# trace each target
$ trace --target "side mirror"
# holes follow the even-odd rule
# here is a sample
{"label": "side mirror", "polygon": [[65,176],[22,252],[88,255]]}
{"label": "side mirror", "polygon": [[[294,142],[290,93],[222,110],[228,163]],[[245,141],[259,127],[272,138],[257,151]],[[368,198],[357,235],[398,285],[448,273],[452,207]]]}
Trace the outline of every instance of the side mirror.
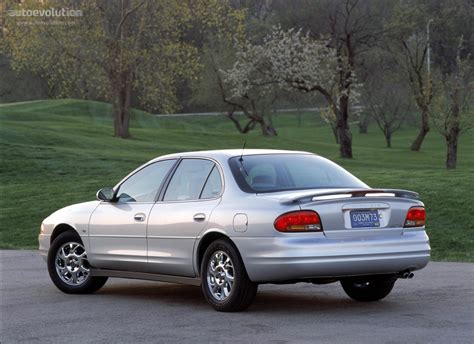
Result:
{"label": "side mirror", "polygon": [[113,189],[109,187],[107,187],[100,189],[96,194],[96,198],[101,201],[103,201],[110,202],[114,200],[114,191]]}

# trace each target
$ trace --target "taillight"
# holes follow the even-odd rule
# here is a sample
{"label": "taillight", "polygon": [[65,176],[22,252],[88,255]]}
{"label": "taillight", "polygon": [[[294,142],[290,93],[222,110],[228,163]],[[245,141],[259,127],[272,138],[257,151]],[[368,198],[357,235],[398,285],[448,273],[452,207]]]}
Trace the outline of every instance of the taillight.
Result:
{"label": "taillight", "polygon": [[321,231],[322,229],[321,222],[318,214],[314,211],[304,210],[300,211],[289,212],[281,215],[275,220],[274,225],[275,229],[281,232],[306,232]]}
{"label": "taillight", "polygon": [[426,216],[425,207],[416,206],[415,207],[411,207],[408,212],[405,220],[404,227],[420,227],[425,226]]}

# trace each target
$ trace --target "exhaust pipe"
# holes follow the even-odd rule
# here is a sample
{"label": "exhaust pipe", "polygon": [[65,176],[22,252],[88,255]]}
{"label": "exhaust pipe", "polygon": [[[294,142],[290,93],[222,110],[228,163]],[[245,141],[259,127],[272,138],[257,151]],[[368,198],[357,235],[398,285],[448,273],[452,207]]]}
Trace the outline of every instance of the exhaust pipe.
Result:
{"label": "exhaust pipe", "polygon": [[400,273],[399,274],[399,278],[406,279],[410,279],[414,277],[414,273],[408,270]]}

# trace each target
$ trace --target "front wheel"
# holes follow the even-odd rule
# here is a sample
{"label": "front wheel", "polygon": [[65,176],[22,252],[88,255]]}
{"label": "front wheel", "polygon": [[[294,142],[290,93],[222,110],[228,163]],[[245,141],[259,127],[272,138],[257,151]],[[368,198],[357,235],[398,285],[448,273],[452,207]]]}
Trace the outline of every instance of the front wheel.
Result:
{"label": "front wheel", "polygon": [[341,284],[344,290],[348,296],[357,301],[364,302],[377,301],[382,299],[390,293],[394,286],[396,279],[392,277],[359,277],[346,279],[341,280]]}
{"label": "front wheel", "polygon": [[78,294],[93,293],[102,287],[107,282],[107,277],[95,277],[91,276],[89,264],[87,258],[87,253],[79,235],[71,231],[67,231],[55,238],[50,248],[48,255],[48,270],[51,279],[58,289],[66,293],[73,294]]}
{"label": "front wheel", "polygon": [[241,311],[249,307],[255,297],[259,285],[251,281],[248,276],[243,263],[237,250],[228,240],[215,240],[205,251],[201,266],[202,291],[208,303],[217,311],[230,312]]}

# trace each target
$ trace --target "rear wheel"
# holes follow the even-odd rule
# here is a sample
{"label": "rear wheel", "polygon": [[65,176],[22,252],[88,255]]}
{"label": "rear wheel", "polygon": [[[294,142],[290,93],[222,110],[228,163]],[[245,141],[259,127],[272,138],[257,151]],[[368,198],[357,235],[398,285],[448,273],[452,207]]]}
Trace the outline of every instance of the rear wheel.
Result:
{"label": "rear wheel", "polygon": [[392,277],[359,277],[346,279],[341,280],[341,284],[344,290],[348,296],[357,301],[363,302],[367,302],[380,300],[387,296],[390,293],[394,286],[396,279]]}
{"label": "rear wheel", "polygon": [[220,239],[212,242],[205,252],[201,266],[202,291],[208,303],[217,311],[230,312],[240,311],[246,309],[253,301],[257,292],[258,284],[251,282],[247,274],[243,263],[237,250],[229,241]]}
{"label": "rear wheel", "polygon": [[91,276],[89,263],[87,259],[87,253],[83,245],[81,238],[74,231],[67,231],[55,238],[48,253],[48,270],[51,279],[58,289],[66,293],[75,294],[93,293],[102,287],[107,282],[107,277],[95,277]]}

